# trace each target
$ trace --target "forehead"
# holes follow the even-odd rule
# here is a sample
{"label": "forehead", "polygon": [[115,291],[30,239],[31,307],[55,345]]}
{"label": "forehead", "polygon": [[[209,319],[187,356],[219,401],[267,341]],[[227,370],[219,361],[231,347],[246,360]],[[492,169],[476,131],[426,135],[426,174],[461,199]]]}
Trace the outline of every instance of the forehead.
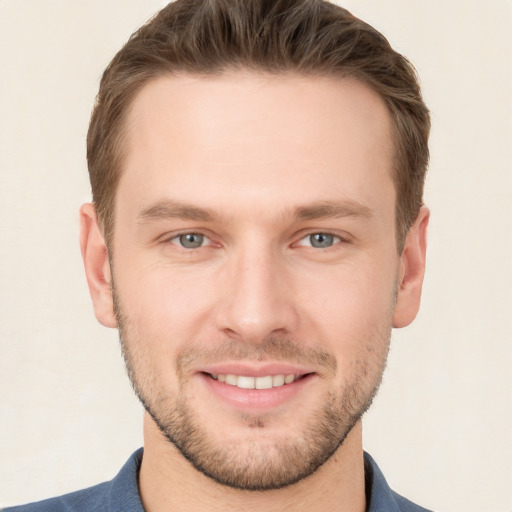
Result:
{"label": "forehead", "polygon": [[186,75],[160,77],[146,84],[134,100],[127,117],[125,159],[119,194],[140,205],[157,195],[180,194],[188,200],[196,198],[209,207],[227,201],[236,202],[235,194],[244,201],[249,197],[271,206],[277,204],[293,207],[301,195],[305,202],[340,198],[370,200],[372,193],[386,189],[393,195],[391,176],[392,142],[390,116],[382,100],[368,87],[355,79],[287,74],[279,75],[245,72],[227,72],[219,76],[201,77]]}

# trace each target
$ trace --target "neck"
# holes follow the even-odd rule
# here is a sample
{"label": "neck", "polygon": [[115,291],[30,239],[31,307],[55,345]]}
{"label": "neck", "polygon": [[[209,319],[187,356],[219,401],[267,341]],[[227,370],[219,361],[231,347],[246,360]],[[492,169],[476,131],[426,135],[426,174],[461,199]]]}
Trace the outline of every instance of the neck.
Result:
{"label": "neck", "polygon": [[139,487],[144,508],[148,512],[187,512],[203,510],[214,512],[226,512],[243,510],[248,512],[309,511],[364,512],[366,506],[364,482],[364,466],[362,446],[362,431],[361,422],[357,423],[335,454],[313,474],[297,483],[281,489],[266,491],[247,491],[235,489],[218,484],[195,469],[183,456],[160,432],[150,417],[146,413],[144,425],[144,453],[139,478]]}

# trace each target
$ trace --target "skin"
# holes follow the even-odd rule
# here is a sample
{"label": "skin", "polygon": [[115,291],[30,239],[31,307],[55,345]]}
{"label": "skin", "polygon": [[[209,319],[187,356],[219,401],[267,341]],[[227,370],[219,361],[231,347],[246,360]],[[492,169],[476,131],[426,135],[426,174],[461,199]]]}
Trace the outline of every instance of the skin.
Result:
{"label": "skin", "polygon": [[[163,77],[148,83],[136,98],[128,117],[125,165],[116,195],[115,231],[111,246],[111,262],[92,204],[81,207],[81,247],[97,320],[109,327],[120,327],[128,366],[139,395],[162,424],[173,410],[187,413],[193,426],[222,456],[226,471],[245,462],[243,473],[255,478],[266,463],[282,466],[284,453],[296,445],[305,449],[296,466],[309,456],[321,412],[331,403],[338,420],[335,435],[342,446],[332,445],[326,462],[295,483],[274,490],[248,491],[224,485],[198,471],[166,437],[150,414],[145,414],[144,431],[145,448],[139,483],[144,505],[147,511],[214,510],[365,510],[364,475],[360,415],[378,387],[386,359],[391,328],[407,326],[418,312],[425,261],[428,209],[422,208],[407,237],[402,255],[396,251],[395,214],[396,195],[391,176],[393,149],[389,115],[381,99],[365,85],[352,79],[232,72],[208,79],[185,76]],[[235,400],[227,399],[207,375],[210,369],[229,368],[238,365],[239,373],[281,371],[285,365],[308,375],[285,399],[258,401],[254,392],[235,391]],[[191,250],[180,246],[180,234],[195,233],[205,236],[203,246]],[[333,234],[332,245],[312,247],[312,233]]]}

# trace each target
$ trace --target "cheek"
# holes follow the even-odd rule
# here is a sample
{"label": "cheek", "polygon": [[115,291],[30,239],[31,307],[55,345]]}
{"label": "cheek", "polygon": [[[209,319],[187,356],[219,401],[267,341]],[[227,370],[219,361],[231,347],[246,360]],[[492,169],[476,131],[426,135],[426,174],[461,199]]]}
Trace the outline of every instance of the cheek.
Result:
{"label": "cheek", "polygon": [[338,359],[350,361],[367,352],[378,348],[373,346],[385,343],[390,331],[393,317],[396,276],[394,272],[384,272],[382,267],[358,264],[332,270],[323,275],[317,274],[315,278],[303,282],[300,287],[308,291],[296,294],[301,310],[301,316],[306,319],[305,323],[312,327],[312,335],[321,337],[327,348],[340,355]]}
{"label": "cheek", "polygon": [[208,297],[209,293],[200,276],[180,272],[161,266],[126,264],[115,269],[115,282],[123,314],[128,319],[135,338],[143,340],[145,344],[152,345],[159,344],[162,350],[173,353],[192,339],[198,336],[199,332],[205,324],[210,301]]}
{"label": "cheek", "polygon": [[120,215],[119,229],[115,232],[113,270],[116,287],[123,311],[133,327],[139,330],[141,336],[147,337],[148,341],[169,335],[190,328],[200,321],[205,300],[206,276],[199,275],[194,266],[174,265],[168,261],[158,248],[139,245],[134,239],[133,233],[126,227],[123,231],[123,226],[130,226],[129,222]]}
{"label": "cheek", "polygon": [[179,355],[183,348],[198,336],[196,326],[201,325],[201,321],[198,317],[198,307],[189,294],[168,282],[154,273],[146,273],[143,279],[123,279],[121,275],[116,276],[116,290],[120,311],[123,317],[123,328],[122,337],[129,365],[134,373],[134,379],[148,396],[172,396],[179,385],[179,379],[177,363]]}
{"label": "cheek", "polygon": [[392,280],[386,279],[379,282],[381,275],[368,273],[363,279],[353,273],[337,286],[333,283],[328,293],[329,299],[317,301],[316,310],[311,313],[311,325],[315,326],[316,335],[320,337],[320,341],[335,358],[337,363],[337,371],[333,383],[334,388],[349,393],[354,390],[364,394],[370,394],[378,385],[385,367],[390,342],[394,301],[393,296],[394,285]]}

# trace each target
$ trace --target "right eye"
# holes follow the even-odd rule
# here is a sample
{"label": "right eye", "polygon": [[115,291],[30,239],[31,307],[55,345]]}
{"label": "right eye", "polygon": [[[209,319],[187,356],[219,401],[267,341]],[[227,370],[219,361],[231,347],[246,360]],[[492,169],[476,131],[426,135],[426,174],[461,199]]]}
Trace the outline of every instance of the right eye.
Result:
{"label": "right eye", "polygon": [[184,233],[174,237],[169,240],[172,244],[178,245],[186,249],[196,249],[204,246],[209,244],[210,240],[204,235],[200,233]]}
{"label": "right eye", "polygon": [[298,245],[306,247],[311,247],[321,249],[326,249],[340,242],[341,242],[341,237],[329,233],[321,232],[317,233],[313,233],[303,238],[298,244]]}

